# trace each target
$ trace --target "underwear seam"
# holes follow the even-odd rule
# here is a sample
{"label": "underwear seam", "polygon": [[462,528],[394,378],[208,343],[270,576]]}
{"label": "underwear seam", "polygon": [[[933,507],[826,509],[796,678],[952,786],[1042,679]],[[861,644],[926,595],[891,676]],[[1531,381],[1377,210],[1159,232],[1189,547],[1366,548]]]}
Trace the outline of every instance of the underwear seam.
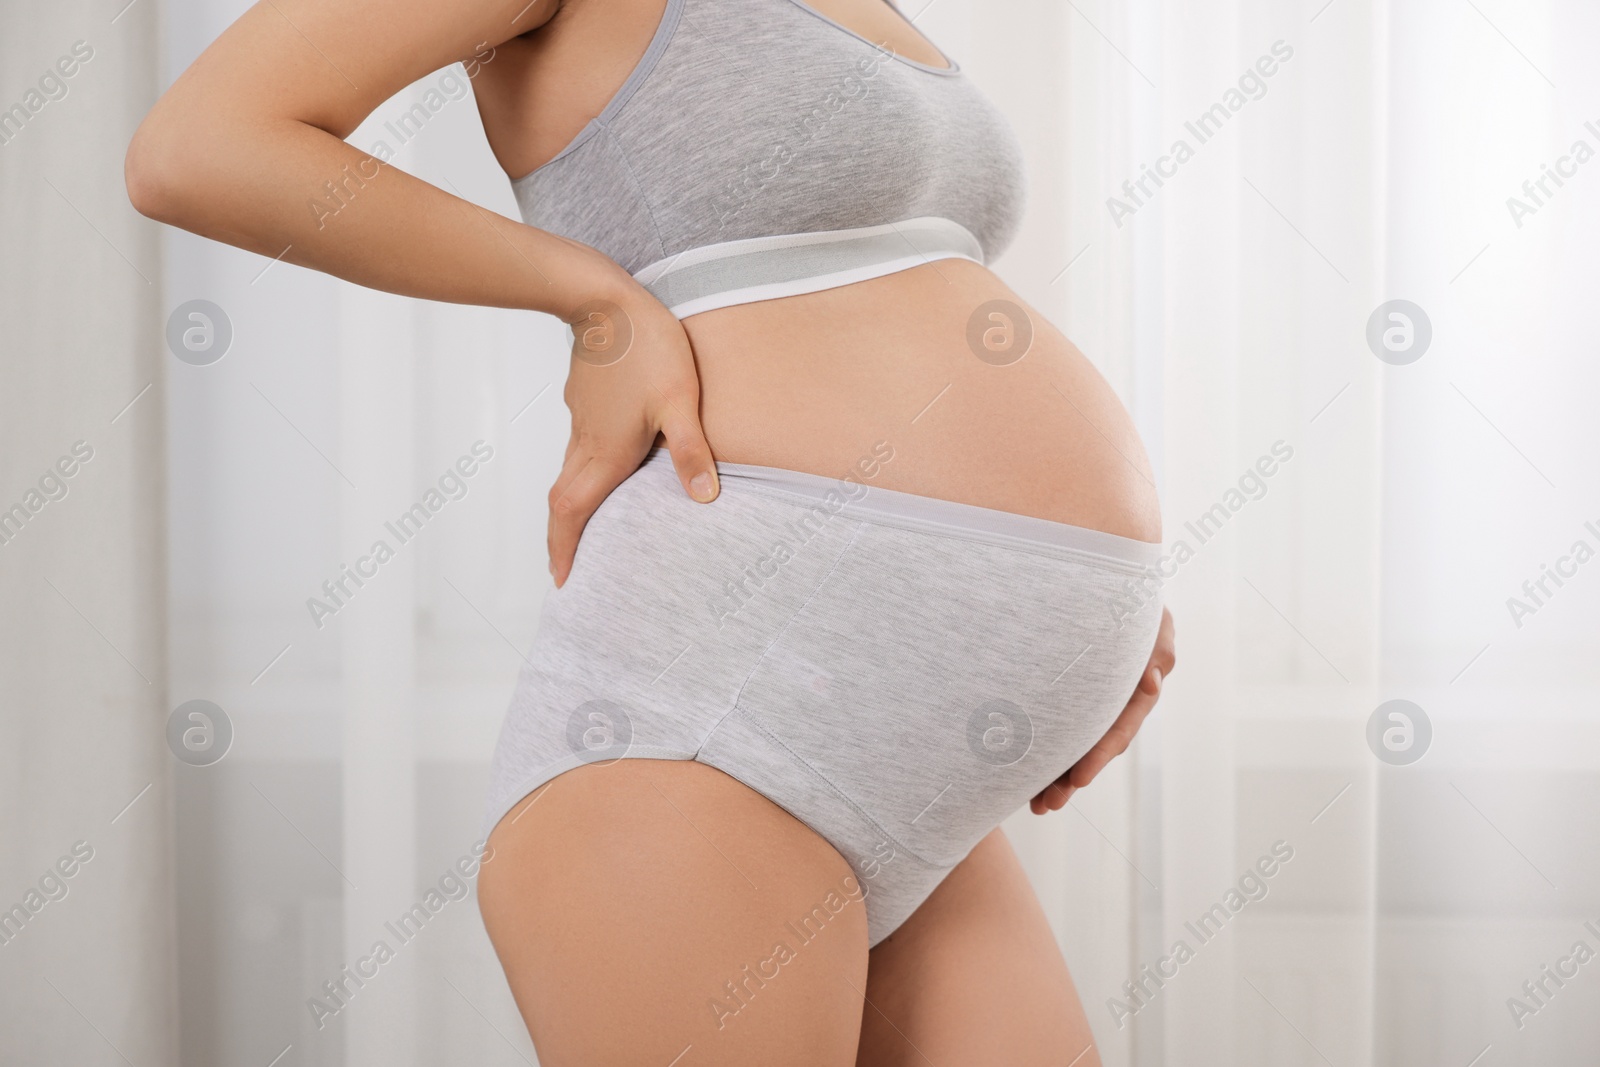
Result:
{"label": "underwear seam", "polygon": [[760,722],[750,710],[736,707],[744,721],[754,728],[766,739],[807,770],[823,783],[858,816],[866,822],[892,844],[902,849],[911,857],[929,868],[947,871],[953,868],[960,860],[950,863],[932,860],[903,842],[887,829],[825,775]]}
{"label": "underwear seam", "polygon": [[719,729],[722,724],[737,708],[744,689],[770,653],[796,619],[808,606],[832,576],[843,559],[854,545],[865,524],[859,522],[851,537],[829,568],[803,602],[795,610],[756,660],[737,690],[729,707],[702,737],[701,746]]}
{"label": "underwear seam", "polygon": [[672,762],[697,762],[697,752],[654,745],[634,746],[630,744],[624,754],[607,760],[585,761],[574,754],[543,764],[537,772],[518,778],[510,793],[511,799],[498,806],[499,811],[485,833],[491,831],[520,803],[530,795],[569,771],[594,763],[612,762],[623,759],[651,759]]}
{"label": "underwear seam", "polygon": [[610,124],[605,124],[600,127],[604,135],[611,143],[617,154],[621,167],[632,187],[640,206],[644,209],[649,220],[662,258],[667,256],[664,238],[653,206],[644,192],[643,188],[628,159],[620,138],[615,135]]}

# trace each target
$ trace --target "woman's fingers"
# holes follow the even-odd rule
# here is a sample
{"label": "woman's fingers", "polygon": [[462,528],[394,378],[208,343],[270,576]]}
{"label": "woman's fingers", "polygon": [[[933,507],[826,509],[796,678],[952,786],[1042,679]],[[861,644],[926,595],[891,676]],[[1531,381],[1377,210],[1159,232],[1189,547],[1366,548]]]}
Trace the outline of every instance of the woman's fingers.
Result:
{"label": "woman's fingers", "polygon": [[1162,677],[1169,676],[1175,664],[1175,629],[1170,610],[1164,607],[1156,641],[1151,657],[1150,663],[1160,669]]}
{"label": "woman's fingers", "polygon": [[693,352],[680,321],[641,288],[626,307],[610,304],[581,308],[575,319],[573,357],[563,395],[573,421],[565,464],[550,495],[549,545],[552,575],[559,588],[569,575],[585,525],[610,493],[637,470],[653,445],[663,437],[684,489],[692,499],[708,502],[718,495],[718,479],[712,454],[699,422],[699,387]]}
{"label": "woman's fingers", "polygon": [[1128,702],[1108,731],[1058,782],[1066,788],[1055,790],[1046,802],[1050,810],[1058,810],[1072,792],[1089,785],[1111,760],[1125,752],[1160,697],[1163,682],[1175,662],[1175,631],[1170,611],[1164,608],[1156,639],[1147,667]]}
{"label": "woman's fingers", "polygon": [[1126,751],[1147,716],[1159,699],[1162,680],[1160,668],[1152,665],[1145,673],[1130,700],[1108,731],[1067,773],[1066,778],[1073,788],[1082,788],[1088,785],[1112,759]]}
{"label": "woman's fingers", "polygon": [[1030,800],[1030,809],[1034,814],[1041,815],[1057,810],[1064,806],[1076,790],[1066,782],[1068,778],[1065,775],[1053,782],[1043,791]]}
{"label": "woman's fingers", "polygon": [[1165,613],[1151,661],[1123,710],[1103,737],[1064,774],[1031,800],[1030,809],[1037,815],[1062,808],[1074,792],[1090,784],[1111,760],[1125,752],[1144,721],[1159,699],[1166,671],[1174,663],[1173,632],[1170,615]]}
{"label": "woman's fingers", "polygon": [[661,429],[677,474],[686,492],[698,502],[707,503],[715,499],[719,492],[719,481],[712,452],[697,418],[697,398],[690,393],[670,399],[664,392],[660,397],[666,406],[661,422]]}
{"label": "woman's fingers", "polygon": [[[651,385],[657,402],[652,410],[646,409],[637,425],[608,427],[604,432],[607,446],[603,454],[594,451],[602,432],[592,426],[583,435],[573,432],[563,469],[549,495],[548,545],[552,575],[558,588],[563,585],[571,570],[579,540],[589,519],[613,490],[636,471],[654,443],[658,425],[685,491],[696,501],[709,502],[718,495],[719,481],[713,457],[697,418],[698,398],[695,382],[665,391]],[[611,440],[620,434],[629,440]]]}
{"label": "woman's fingers", "polygon": [[630,464],[580,452],[572,455],[549,495],[548,545],[552,576],[558,589],[570,573],[579,539],[590,518],[613,489],[637,469],[639,456]]}

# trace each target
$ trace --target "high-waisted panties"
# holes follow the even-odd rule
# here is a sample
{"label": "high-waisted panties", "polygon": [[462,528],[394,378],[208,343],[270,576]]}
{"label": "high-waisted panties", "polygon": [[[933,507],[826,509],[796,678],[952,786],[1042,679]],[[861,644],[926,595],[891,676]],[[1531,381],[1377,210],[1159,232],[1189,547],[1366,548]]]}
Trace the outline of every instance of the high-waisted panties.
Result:
{"label": "high-waisted panties", "polygon": [[872,459],[846,481],[763,467],[720,464],[721,494],[709,506],[687,498],[665,452],[659,451],[606,499],[583,533],[569,581],[549,596],[495,752],[486,829],[551,778],[585,764],[624,758],[695,760],[719,769],[778,804],[830,842],[850,863],[866,892],[870,942],[875,945],[900,925],[986,834],[1074,763],[1104,734],[1134,690],[1153,645],[1161,609],[1147,579],[1161,546],[1044,520],[871,487]]}

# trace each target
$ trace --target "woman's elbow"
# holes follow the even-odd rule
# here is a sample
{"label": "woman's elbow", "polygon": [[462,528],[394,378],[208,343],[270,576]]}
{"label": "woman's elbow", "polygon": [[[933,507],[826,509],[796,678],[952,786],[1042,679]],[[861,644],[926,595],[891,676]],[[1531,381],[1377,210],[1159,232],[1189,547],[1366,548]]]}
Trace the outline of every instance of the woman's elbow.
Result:
{"label": "woman's elbow", "polygon": [[129,145],[124,162],[125,185],[131,204],[140,214],[159,221],[181,225],[178,219],[186,199],[178,131],[152,114],[138,127]]}
{"label": "woman's elbow", "polygon": [[132,206],[143,215],[158,221],[189,229],[202,205],[200,199],[205,183],[204,170],[211,164],[200,143],[206,138],[197,135],[197,123],[172,117],[161,103],[139,126],[130,142],[124,161],[125,186]]}

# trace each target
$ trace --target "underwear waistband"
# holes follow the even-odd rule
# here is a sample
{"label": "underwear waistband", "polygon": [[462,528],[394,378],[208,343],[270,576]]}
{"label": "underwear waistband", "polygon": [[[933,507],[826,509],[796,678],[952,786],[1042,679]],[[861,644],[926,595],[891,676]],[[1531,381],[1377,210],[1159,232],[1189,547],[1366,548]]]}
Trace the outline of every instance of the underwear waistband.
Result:
{"label": "underwear waistband", "polygon": [[[716,464],[724,491],[752,491],[785,497],[799,504],[813,506],[867,522],[1085,562],[1142,575],[1159,562],[1164,545],[1034,517],[878,487],[850,478],[837,479],[793,470],[720,462]],[[660,447],[653,449],[642,468],[676,478],[668,451]]]}

